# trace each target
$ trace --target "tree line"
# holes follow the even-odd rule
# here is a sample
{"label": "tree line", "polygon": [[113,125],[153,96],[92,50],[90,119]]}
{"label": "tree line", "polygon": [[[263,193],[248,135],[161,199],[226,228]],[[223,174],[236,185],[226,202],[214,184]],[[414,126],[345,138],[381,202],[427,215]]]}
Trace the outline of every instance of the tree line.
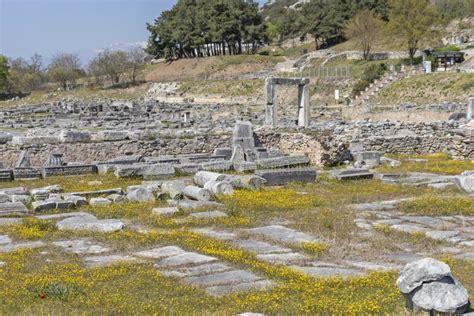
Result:
{"label": "tree line", "polygon": [[82,66],[79,58],[76,54],[62,53],[53,56],[49,64],[46,66],[41,55],[35,54],[28,59],[22,58],[10,58],[0,55],[0,93],[12,94],[19,93],[25,93],[48,87],[51,83],[57,83],[61,89],[66,90],[75,86],[80,78],[84,82],[93,85],[97,85],[127,83],[136,84],[140,71],[145,67],[147,55],[142,48],[135,48],[127,51],[117,50],[113,51],[109,50],[105,50],[97,55],[86,65]]}
{"label": "tree line", "polygon": [[150,35],[146,51],[151,55],[169,60],[184,58],[224,55],[236,55],[244,52],[253,53],[262,45],[267,42],[266,25],[258,10],[258,4],[251,1],[237,0],[178,0],[171,10],[163,12],[153,23],[147,25]]}

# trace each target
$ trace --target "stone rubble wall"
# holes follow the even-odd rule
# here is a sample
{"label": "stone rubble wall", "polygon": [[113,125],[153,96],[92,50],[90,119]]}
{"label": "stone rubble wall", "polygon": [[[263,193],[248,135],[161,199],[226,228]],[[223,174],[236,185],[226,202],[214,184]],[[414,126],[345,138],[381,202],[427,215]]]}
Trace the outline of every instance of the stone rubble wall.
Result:
{"label": "stone rubble wall", "polygon": [[[281,129],[259,128],[255,131],[258,147],[277,148],[286,155],[307,155],[314,165],[332,165],[341,161],[344,155],[341,149],[347,148],[350,141],[360,141],[365,151],[378,151],[384,153],[423,154],[445,152],[450,154],[456,159],[474,159],[474,135],[473,128],[455,121],[424,123],[412,123],[374,122],[361,121],[347,123],[339,122],[325,123],[311,129]],[[161,135],[154,139],[117,140],[103,141],[98,140],[45,144],[22,146],[10,141],[0,145],[0,160],[6,167],[13,167],[20,154],[22,148],[29,148],[29,156],[33,165],[40,166],[47,160],[52,153],[60,153],[64,155],[64,161],[88,163],[95,161],[103,161],[128,154],[149,156],[187,154],[200,153],[212,153],[216,147],[231,147],[231,131],[214,134],[200,134],[196,135],[179,133],[165,137]]]}

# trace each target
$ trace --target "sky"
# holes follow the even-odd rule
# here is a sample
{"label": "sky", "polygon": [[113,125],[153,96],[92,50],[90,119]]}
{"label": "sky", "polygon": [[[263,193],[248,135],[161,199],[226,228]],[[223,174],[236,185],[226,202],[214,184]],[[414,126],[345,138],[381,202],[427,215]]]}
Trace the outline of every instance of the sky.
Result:
{"label": "sky", "polygon": [[[78,54],[84,64],[103,49],[123,49],[140,45],[145,45],[148,38],[146,23],[152,23],[157,16],[163,11],[171,8],[177,0],[0,0],[0,54],[13,58],[20,57],[28,58],[35,53],[41,54],[46,62],[54,55],[62,52]],[[266,1],[259,0],[260,4]]]}

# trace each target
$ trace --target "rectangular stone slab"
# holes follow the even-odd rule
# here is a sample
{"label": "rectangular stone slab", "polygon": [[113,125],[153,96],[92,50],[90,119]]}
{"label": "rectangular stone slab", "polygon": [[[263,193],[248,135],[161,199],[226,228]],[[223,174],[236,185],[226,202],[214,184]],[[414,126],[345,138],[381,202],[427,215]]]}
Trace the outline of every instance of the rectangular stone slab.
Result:
{"label": "rectangular stone slab", "polygon": [[311,168],[301,168],[296,169],[275,169],[257,170],[254,174],[263,178],[267,181],[266,186],[278,186],[283,185],[294,182],[310,183],[314,183],[316,180],[316,170]]}
{"label": "rectangular stone slab", "polygon": [[6,203],[0,203],[0,216],[20,215],[24,215],[28,214],[28,210],[24,204],[20,202],[8,202]]}
{"label": "rectangular stone slab", "polygon": [[230,285],[242,283],[247,283],[257,281],[262,279],[251,272],[246,271],[242,270],[233,270],[231,271],[219,272],[219,273],[202,276],[190,277],[185,277],[184,281],[191,284],[206,287],[220,285]]}
{"label": "rectangular stone slab", "polygon": [[319,241],[314,237],[309,235],[302,232],[299,232],[289,228],[283,226],[275,225],[270,226],[260,227],[246,230],[251,234],[254,235],[260,235],[272,240],[288,243],[295,243],[310,242]]}
{"label": "rectangular stone slab", "polygon": [[307,165],[310,161],[308,157],[304,156],[281,156],[283,157],[278,157],[262,159],[256,161],[258,168],[264,169],[267,168],[278,168],[296,166],[303,165]]}

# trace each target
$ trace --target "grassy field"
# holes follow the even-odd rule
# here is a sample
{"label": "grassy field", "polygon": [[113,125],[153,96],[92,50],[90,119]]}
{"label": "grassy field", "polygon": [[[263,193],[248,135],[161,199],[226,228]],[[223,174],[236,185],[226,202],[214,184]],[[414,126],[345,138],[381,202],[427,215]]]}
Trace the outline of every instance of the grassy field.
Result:
{"label": "grassy field", "polygon": [[[440,250],[444,244],[421,235],[395,232],[384,226],[378,227],[370,238],[363,234],[355,224],[356,213],[351,204],[410,197],[414,199],[400,205],[399,210],[407,214],[436,215],[473,215],[474,197],[465,195],[454,188],[442,190],[388,184],[375,180],[347,181],[342,182],[330,179],[323,175],[313,184],[294,184],[255,192],[238,190],[231,196],[218,198],[230,217],[204,220],[192,220],[184,209],[171,216],[154,215],[151,211],[153,207],[166,205],[162,199],[154,202],[115,204],[104,206],[85,206],[81,210],[94,214],[99,218],[120,218],[128,224],[126,230],[110,233],[94,233],[82,231],[63,231],[56,228],[54,221],[27,217],[19,223],[8,226],[0,225],[0,235],[8,235],[16,242],[42,240],[47,246],[36,250],[21,250],[9,253],[0,253],[0,285],[0,314],[129,314],[194,315],[198,314],[229,315],[249,311],[270,314],[341,314],[350,315],[373,314],[404,314],[404,302],[395,284],[397,271],[374,272],[352,277],[312,277],[285,265],[273,264],[260,260],[255,253],[239,248],[229,242],[215,239],[191,230],[197,227],[212,227],[230,231],[277,223],[317,236],[320,242],[290,243],[285,246],[322,262],[342,262],[348,258],[371,261],[404,248],[416,252],[430,252],[436,257],[449,263],[454,273],[472,294],[474,290],[473,262],[456,258]],[[177,278],[163,276],[147,259],[104,267],[86,268],[82,256],[69,253],[53,245],[53,241],[86,238],[107,246],[113,254],[129,254],[152,247],[175,245],[187,250],[215,257],[234,266],[254,272],[273,281],[275,286],[265,291],[253,291],[216,298],[198,288],[187,285]],[[63,178],[52,178],[30,182],[3,183],[2,187],[23,185],[30,188],[59,183],[66,192],[119,187],[135,184],[140,180],[118,180],[112,176],[82,176]],[[439,172],[448,171],[457,163],[443,156],[444,165],[438,167]],[[432,163],[442,158],[435,156],[426,158]],[[417,169],[413,166],[410,170],[424,171],[425,165]]]}
{"label": "grassy field", "polygon": [[474,170],[474,164],[472,161],[464,160],[452,160],[448,155],[440,153],[441,154],[417,155],[388,155],[386,156],[401,161],[402,163],[399,167],[383,166],[377,168],[377,171],[384,173],[391,173],[395,172],[400,173],[417,172],[435,173],[453,175],[458,175],[467,170]]}
{"label": "grassy field", "polygon": [[474,94],[474,77],[472,74],[450,73],[434,73],[427,75],[417,75],[394,83],[382,90],[374,100],[374,102],[384,104],[398,104],[402,102],[410,102],[421,105],[440,103],[444,101],[455,102],[466,102],[468,97]]}

